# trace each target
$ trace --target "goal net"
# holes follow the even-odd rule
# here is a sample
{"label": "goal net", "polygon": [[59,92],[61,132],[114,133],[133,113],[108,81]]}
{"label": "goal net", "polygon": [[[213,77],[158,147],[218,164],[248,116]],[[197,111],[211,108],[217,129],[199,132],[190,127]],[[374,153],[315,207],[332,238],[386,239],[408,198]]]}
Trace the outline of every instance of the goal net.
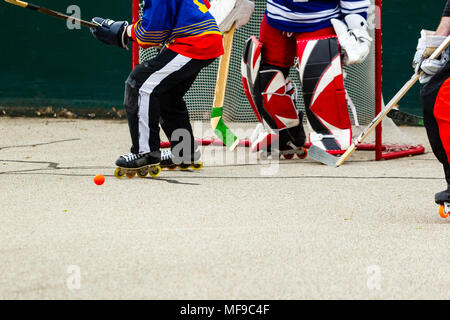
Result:
{"label": "goal net", "polygon": [[[372,4],[369,13],[368,21],[371,34],[374,40],[370,55],[364,63],[352,66],[344,67],[345,77],[345,86],[351,101],[356,109],[356,119],[349,102],[349,112],[354,128],[354,135],[359,135],[360,131],[356,125],[363,127],[369,124],[372,120],[382,109],[381,76],[381,0],[371,0]],[[256,125],[257,120],[245,96],[241,79],[241,61],[246,41],[252,35],[259,36],[259,29],[266,7],[266,1],[258,0],[255,3],[255,10],[249,23],[235,32],[233,43],[223,111],[223,119],[232,129],[242,125],[254,123]],[[421,153],[425,150],[420,146],[416,146],[405,136],[401,132],[389,118],[382,122],[385,129],[383,134],[382,125],[378,127],[375,134],[367,140],[365,144],[360,146],[360,150],[376,150],[376,160],[384,158],[392,158],[392,152],[396,152],[394,157]],[[218,58],[213,64],[202,71],[185,97],[192,121],[202,121],[209,122],[214,98],[219,60]],[[133,65],[143,62],[152,58],[158,53],[155,49],[142,50],[134,44],[133,51]],[[144,0],[133,0],[133,18],[135,22],[141,17]],[[291,68],[290,77],[299,88],[299,78],[295,68]],[[299,110],[305,110],[300,88],[296,105]],[[239,139],[245,140],[247,137],[238,136]],[[201,139],[211,137],[196,137]]]}

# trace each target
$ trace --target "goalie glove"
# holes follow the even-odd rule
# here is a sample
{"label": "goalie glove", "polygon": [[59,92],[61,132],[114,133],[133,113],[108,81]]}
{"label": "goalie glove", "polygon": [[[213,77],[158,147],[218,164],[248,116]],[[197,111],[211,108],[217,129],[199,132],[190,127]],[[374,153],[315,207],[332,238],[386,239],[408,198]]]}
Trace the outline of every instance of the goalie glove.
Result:
{"label": "goalie glove", "polygon": [[337,19],[331,19],[331,22],[334,28],[343,51],[343,65],[350,65],[364,62],[370,52],[370,47],[373,40],[368,33],[368,23],[360,14],[350,14],[345,17],[345,22]]}
{"label": "goalie glove", "polygon": [[254,10],[255,6],[253,2],[248,0],[213,0],[215,1],[210,1],[211,5],[209,11],[213,16],[218,24],[219,28],[222,33],[226,32],[230,30],[234,23],[236,24],[236,28],[238,29],[249,22]]}
{"label": "goalie glove", "polygon": [[99,26],[96,28],[90,28],[92,35],[97,39],[104,43],[110,45],[114,45],[128,50],[128,46],[129,38],[127,33],[127,29],[129,24],[125,21],[120,21],[116,22],[112,20],[95,17],[91,21]]}
{"label": "goalie glove", "polygon": [[435,36],[433,31],[425,30],[421,30],[421,37],[418,42],[417,49],[413,61],[413,67],[417,73],[423,70],[424,72],[421,76],[419,80],[421,84],[425,84],[449,61],[449,49],[447,48],[444,52],[439,59],[428,59],[446,38],[445,36]]}

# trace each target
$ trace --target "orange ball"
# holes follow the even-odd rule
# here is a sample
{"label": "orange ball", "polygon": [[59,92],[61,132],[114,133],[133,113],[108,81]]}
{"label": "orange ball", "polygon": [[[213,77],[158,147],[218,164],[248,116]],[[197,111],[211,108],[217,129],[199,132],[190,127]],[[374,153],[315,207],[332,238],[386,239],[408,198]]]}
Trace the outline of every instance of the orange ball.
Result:
{"label": "orange ball", "polygon": [[94,183],[97,185],[102,185],[105,181],[105,177],[103,175],[99,174],[100,175],[96,175],[94,178]]}

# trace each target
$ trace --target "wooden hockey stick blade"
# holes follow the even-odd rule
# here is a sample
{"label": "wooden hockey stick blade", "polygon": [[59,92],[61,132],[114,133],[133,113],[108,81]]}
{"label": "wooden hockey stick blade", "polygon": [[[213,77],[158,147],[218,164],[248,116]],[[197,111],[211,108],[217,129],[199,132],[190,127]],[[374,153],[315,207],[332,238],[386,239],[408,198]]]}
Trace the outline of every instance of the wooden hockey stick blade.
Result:
{"label": "wooden hockey stick blade", "polygon": [[[364,141],[374,130],[387,115],[398,103],[404,96],[414,85],[419,79],[423,72],[423,71],[414,74],[411,78],[398,92],[385,107],[372,121],[354,141],[344,154],[339,158],[336,164],[337,167],[341,166],[351,155],[356,149],[358,145]],[[439,46],[429,59],[435,59],[441,55],[444,51],[450,44],[450,36],[448,36],[444,42]]]}
{"label": "wooden hockey stick blade", "polygon": [[336,167],[337,158],[324,150],[314,145],[312,145],[308,150],[308,156],[314,160],[319,162],[328,166]]}
{"label": "wooden hockey stick blade", "polygon": [[18,0],[4,0],[5,2],[18,6],[43,13],[44,14],[57,18],[65,20],[69,20],[80,23],[82,25],[86,27],[95,28],[99,27],[98,26],[98,25],[81,19],[66,15],[62,13],[56,11],[50,10],[40,6],[26,2]]}
{"label": "wooden hockey stick blade", "polygon": [[234,24],[231,29],[224,34],[224,45],[225,53],[220,59],[213,106],[211,114],[211,127],[217,135],[232,152],[239,143],[239,140],[223,121],[223,107],[225,98],[226,86],[228,77],[231,54],[235,28]]}

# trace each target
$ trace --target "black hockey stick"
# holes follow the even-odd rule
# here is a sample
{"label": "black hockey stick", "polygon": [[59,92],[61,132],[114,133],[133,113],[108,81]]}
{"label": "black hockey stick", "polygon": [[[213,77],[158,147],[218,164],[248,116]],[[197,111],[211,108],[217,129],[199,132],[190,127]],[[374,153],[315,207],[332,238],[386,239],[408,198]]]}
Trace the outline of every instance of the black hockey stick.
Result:
{"label": "black hockey stick", "polygon": [[404,112],[401,111],[395,108],[389,112],[387,116],[393,120],[396,125],[418,126],[423,127],[424,125],[424,118],[420,116]]}
{"label": "black hockey stick", "polygon": [[66,15],[62,13],[44,8],[40,6],[18,0],[3,0],[6,2],[25,8],[35,11],[37,11],[56,18],[77,22],[86,27],[95,28],[99,27],[98,26],[97,24]]}

